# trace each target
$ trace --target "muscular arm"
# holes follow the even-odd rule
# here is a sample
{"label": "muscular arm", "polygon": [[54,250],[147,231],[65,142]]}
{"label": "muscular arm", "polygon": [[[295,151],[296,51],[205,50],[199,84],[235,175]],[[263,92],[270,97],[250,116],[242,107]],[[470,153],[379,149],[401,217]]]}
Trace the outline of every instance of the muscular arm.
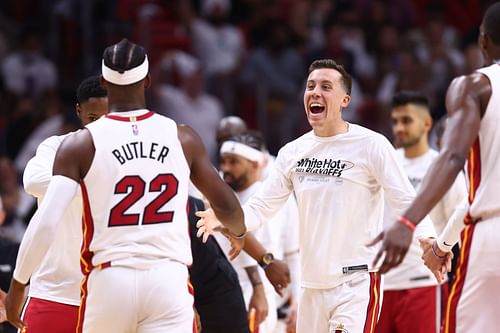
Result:
{"label": "muscular arm", "polygon": [[235,235],[241,235],[246,231],[243,220],[243,213],[239,203],[235,195],[231,189],[219,176],[211,164],[200,137],[190,128],[183,125],[178,125],[178,136],[183,148],[184,153],[191,169],[191,180],[196,187],[201,191],[208,200],[218,219]]}
{"label": "muscular arm", "polygon": [[[463,167],[470,148],[478,136],[482,116],[491,95],[491,87],[488,79],[480,73],[476,73],[458,78],[451,83],[446,96],[446,104],[448,112],[448,122],[443,137],[442,149],[438,157],[432,165],[426,175],[419,190],[419,193],[413,202],[403,215],[408,220],[417,225],[424,218],[443,196],[454,181],[457,175]],[[397,222],[377,237],[371,244],[375,244],[382,239],[382,245],[373,262],[375,266],[385,251],[386,255],[378,272],[382,274],[401,263],[411,242],[411,231],[402,223]]]}
{"label": "muscular arm", "polygon": [[453,183],[457,175],[463,167],[471,147],[478,136],[481,119],[491,94],[491,87],[488,79],[482,74],[477,73],[457,78],[451,83],[446,96],[446,105],[448,112],[448,121],[443,137],[442,146],[439,156],[429,170],[423,181],[419,193],[404,215],[410,221],[417,223],[423,219],[444,195]]}

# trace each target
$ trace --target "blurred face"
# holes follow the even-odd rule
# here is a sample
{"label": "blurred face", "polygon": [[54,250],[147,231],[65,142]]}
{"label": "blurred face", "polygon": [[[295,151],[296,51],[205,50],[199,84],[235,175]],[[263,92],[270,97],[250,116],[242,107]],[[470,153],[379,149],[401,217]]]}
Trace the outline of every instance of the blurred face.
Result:
{"label": "blurred face", "polygon": [[409,104],[397,107],[392,110],[391,115],[393,126],[392,126],[395,144],[398,148],[407,148],[415,145],[420,142],[421,138],[429,132],[431,124],[430,116],[420,109],[423,107],[412,104]]}
{"label": "blurred face", "polygon": [[91,97],[86,101],[81,104],[77,104],[77,114],[81,120],[82,124],[84,126],[98,119],[102,116],[108,113],[108,101],[107,97]]}
{"label": "blurred face", "polygon": [[255,163],[242,157],[238,155],[232,154],[222,154],[220,158],[220,170],[223,174],[223,179],[234,191],[239,192],[245,189],[251,185],[251,174],[255,168]]}
{"label": "blurred face", "polygon": [[321,136],[332,136],[335,132],[335,127],[338,123],[343,121],[341,114],[342,109],[348,106],[350,101],[350,97],[342,86],[341,81],[341,73],[335,70],[328,68],[323,68],[312,71],[309,75],[304,94],[304,106],[309,123],[312,127],[316,135]]}

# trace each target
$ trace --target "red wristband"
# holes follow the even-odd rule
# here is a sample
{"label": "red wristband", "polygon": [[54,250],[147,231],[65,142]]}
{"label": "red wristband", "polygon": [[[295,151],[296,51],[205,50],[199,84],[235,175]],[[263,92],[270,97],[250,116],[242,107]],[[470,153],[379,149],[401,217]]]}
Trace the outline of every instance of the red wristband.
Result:
{"label": "red wristband", "polygon": [[409,220],[402,216],[399,216],[398,219],[398,221],[402,223],[409,228],[412,232],[416,229],[416,225]]}

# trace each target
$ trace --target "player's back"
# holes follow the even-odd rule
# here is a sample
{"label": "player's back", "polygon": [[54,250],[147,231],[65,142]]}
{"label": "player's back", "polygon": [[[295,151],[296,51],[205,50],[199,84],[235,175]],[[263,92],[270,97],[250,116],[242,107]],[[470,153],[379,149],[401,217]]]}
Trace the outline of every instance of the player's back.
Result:
{"label": "player's back", "polygon": [[500,174],[498,171],[498,164],[500,161],[500,133],[497,128],[500,123],[500,64],[493,64],[493,65],[477,70],[487,76],[491,85],[491,96],[482,120],[478,137],[471,150],[468,162],[468,176],[470,184],[470,189],[469,200],[472,201],[470,211],[470,215],[474,218],[486,218],[500,214],[500,203],[497,196],[498,190],[500,186]]}
{"label": "player's back", "polygon": [[170,119],[144,109],[127,112],[112,113],[87,126],[91,134],[95,148],[95,155],[89,170],[82,183],[82,194],[84,201],[84,245],[85,249],[83,259],[87,262],[91,261],[94,266],[108,262],[115,266],[127,266],[137,268],[146,268],[159,260],[172,260],[187,264],[192,262],[188,229],[186,207],[188,194],[189,168],[177,135],[177,125]]}

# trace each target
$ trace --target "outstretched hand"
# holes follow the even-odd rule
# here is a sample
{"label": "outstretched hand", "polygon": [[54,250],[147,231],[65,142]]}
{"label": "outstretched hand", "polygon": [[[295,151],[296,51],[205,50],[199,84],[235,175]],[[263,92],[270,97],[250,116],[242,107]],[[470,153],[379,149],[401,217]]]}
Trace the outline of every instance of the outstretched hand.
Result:
{"label": "outstretched hand", "polygon": [[197,233],[197,237],[201,237],[205,244],[208,239],[209,235],[213,234],[216,230],[217,227],[221,227],[222,223],[218,220],[214,212],[211,208],[209,208],[203,211],[199,211],[194,214],[200,218],[196,225],[198,229]]}
{"label": "outstretched hand", "polygon": [[245,239],[246,237],[241,238],[237,238],[232,235],[227,228],[221,225],[217,227],[213,230],[221,232],[230,242],[231,246],[230,250],[228,254],[230,260],[232,260],[237,257],[243,248],[245,244]]}
{"label": "outstretched hand", "polygon": [[381,241],[382,241],[382,245],[380,249],[373,260],[372,267],[376,267],[379,261],[385,253],[385,256],[379,270],[382,275],[391,269],[399,265],[403,260],[411,243],[413,235],[412,231],[406,226],[400,222],[396,222],[388,229],[381,232],[375,239],[370,242],[367,246],[373,246]]}
{"label": "outstretched hand", "polygon": [[[445,281],[444,280],[446,273],[451,271],[451,261],[453,257],[453,252],[443,252],[438,248],[436,244],[436,240],[432,238],[427,238],[425,239],[419,239],[420,245],[423,251],[422,259],[424,260],[424,264],[429,268],[436,278],[439,284]],[[443,256],[445,258],[439,258],[435,255]],[[432,246],[434,246],[434,251],[433,251]],[[436,254],[434,252],[436,250]]]}

